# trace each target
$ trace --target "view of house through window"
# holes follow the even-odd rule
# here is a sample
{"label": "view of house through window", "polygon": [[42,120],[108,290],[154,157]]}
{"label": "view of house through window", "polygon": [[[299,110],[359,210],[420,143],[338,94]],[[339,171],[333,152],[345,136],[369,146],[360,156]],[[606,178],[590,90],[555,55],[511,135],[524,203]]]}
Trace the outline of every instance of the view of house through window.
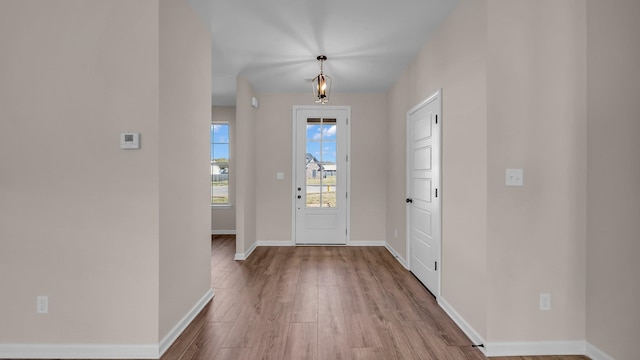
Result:
{"label": "view of house through window", "polygon": [[211,146],[210,150],[211,160],[211,205],[229,205],[229,123],[212,123],[210,132]]}

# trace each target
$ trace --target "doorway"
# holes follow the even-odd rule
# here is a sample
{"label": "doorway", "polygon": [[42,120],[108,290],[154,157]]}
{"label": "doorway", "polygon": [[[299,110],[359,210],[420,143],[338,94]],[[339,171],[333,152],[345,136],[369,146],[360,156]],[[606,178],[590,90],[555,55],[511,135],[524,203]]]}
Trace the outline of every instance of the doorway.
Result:
{"label": "doorway", "polygon": [[349,182],[349,167],[348,162],[350,133],[349,128],[350,107],[302,106],[295,106],[293,110],[293,173],[295,177],[293,183],[293,234],[295,245],[329,245],[347,245],[349,236],[349,224],[348,220],[349,208],[348,186]]}
{"label": "doorway", "polygon": [[407,113],[407,216],[407,247],[410,271],[418,278],[437,299],[440,295],[441,267],[441,201],[442,197],[441,180],[441,128],[442,124],[441,107],[441,90],[437,92]]}

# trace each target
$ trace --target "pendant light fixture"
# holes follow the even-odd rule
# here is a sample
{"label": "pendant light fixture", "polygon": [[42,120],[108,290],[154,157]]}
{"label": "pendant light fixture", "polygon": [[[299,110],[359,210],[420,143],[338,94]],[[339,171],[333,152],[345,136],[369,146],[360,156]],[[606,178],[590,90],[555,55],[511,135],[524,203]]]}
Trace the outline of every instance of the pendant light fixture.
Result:
{"label": "pendant light fixture", "polygon": [[321,55],[316,58],[320,63],[320,73],[313,80],[313,89],[314,95],[316,99],[314,102],[324,104],[328,103],[329,99],[329,95],[331,90],[331,77],[323,74],[323,62],[327,60],[327,58],[325,55]]}

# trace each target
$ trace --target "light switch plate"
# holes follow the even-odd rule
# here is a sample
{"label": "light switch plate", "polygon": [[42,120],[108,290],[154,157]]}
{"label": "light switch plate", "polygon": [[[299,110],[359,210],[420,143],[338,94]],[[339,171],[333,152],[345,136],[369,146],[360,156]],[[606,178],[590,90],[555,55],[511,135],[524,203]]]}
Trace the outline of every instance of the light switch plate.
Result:
{"label": "light switch plate", "polygon": [[506,186],[523,186],[523,169],[506,169]]}
{"label": "light switch plate", "polygon": [[546,311],[551,310],[551,294],[549,293],[540,293],[539,296],[539,309],[543,311]]}
{"label": "light switch plate", "polygon": [[48,296],[37,296],[37,310],[36,310],[38,314],[44,314],[48,313]]}
{"label": "light switch plate", "polygon": [[277,172],[276,175],[276,179],[281,180],[282,180],[286,177],[285,176],[284,172]]}

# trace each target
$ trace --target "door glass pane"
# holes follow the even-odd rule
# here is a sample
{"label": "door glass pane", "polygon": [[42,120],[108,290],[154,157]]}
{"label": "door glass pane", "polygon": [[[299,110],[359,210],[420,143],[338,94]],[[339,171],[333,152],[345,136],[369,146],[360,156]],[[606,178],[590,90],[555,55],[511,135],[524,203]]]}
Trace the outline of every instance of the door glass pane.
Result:
{"label": "door glass pane", "polygon": [[336,207],[336,187],[337,183],[336,174],[336,158],[337,148],[336,119],[307,118],[306,151],[306,207]]}
{"label": "door glass pane", "polygon": [[337,128],[336,126],[335,119],[325,119],[325,121],[322,126],[322,135],[323,140],[336,140],[336,132]]}
{"label": "door glass pane", "polygon": [[321,123],[321,119],[317,118],[310,118],[308,119],[307,120],[307,137],[305,138],[312,140],[320,140],[321,138],[322,127]]}

